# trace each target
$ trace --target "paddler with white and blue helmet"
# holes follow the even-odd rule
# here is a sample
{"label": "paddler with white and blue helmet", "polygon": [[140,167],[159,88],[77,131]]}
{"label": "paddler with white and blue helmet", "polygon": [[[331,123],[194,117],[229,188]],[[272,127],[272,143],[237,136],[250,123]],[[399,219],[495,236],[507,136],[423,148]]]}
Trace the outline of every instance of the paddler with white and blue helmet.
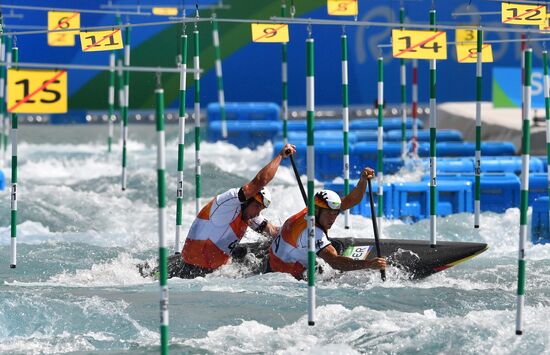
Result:
{"label": "paddler with white and blue helmet", "polygon": [[[328,233],[340,212],[344,211],[360,203],[365,193],[367,181],[375,176],[374,170],[367,167],[362,170],[361,176],[356,186],[348,195],[341,199],[338,194],[330,190],[322,190],[316,193],[314,201],[315,207],[315,246],[316,254],[330,265],[334,269],[345,271],[364,269],[386,269],[386,261],[383,257],[366,260],[356,260],[339,255],[328,237]],[[308,266],[308,231],[306,218],[307,214],[307,207],[301,211],[287,219],[281,228],[279,234],[272,243],[269,252],[266,272],[282,272],[289,273],[301,280]]]}

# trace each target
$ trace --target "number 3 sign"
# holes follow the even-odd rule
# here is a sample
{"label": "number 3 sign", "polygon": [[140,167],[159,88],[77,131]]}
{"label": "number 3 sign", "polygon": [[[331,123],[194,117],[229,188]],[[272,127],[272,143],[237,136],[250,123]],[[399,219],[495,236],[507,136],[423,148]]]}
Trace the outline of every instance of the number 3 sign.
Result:
{"label": "number 3 sign", "polygon": [[8,112],[19,113],[63,113],[67,112],[67,75],[66,70],[29,70],[9,69],[7,80],[7,102]]}

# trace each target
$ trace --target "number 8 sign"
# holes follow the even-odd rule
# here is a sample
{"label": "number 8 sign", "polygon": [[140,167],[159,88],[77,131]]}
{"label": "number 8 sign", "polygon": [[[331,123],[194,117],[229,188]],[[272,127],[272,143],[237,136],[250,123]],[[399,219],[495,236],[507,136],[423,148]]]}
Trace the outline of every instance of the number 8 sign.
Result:
{"label": "number 8 sign", "polygon": [[66,70],[29,70],[9,69],[7,80],[7,104],[8,112],[17,113],[67,113],[67,74]]}

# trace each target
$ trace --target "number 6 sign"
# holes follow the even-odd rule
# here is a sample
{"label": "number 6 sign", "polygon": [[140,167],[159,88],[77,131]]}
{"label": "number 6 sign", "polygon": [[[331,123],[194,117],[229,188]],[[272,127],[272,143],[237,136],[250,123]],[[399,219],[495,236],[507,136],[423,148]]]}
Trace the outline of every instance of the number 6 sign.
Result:
{"label": "number 6 sign", "polygon": [[8,112],[19,113],[67,113],[67,74],[66,70],[29,70],[9,69],[7,80],[7,104]]}
{"label": "number 6 sign", "polygon": [[252,38],[253,42],[265,42],[272,43],[283,42],[285,43],[289,41],[289,36],[288,25],[284,24],[251,24]]}
{"label": "number 6 sign", "polygon": [[74,36],[78,33],[78,29],[80,26],[80,13],[76,12],[68,12],[48,11],[48,30],[59,30],[76,29],[76,31],[54,32],[48,34],[48,46],[75,46],[75,41]]}

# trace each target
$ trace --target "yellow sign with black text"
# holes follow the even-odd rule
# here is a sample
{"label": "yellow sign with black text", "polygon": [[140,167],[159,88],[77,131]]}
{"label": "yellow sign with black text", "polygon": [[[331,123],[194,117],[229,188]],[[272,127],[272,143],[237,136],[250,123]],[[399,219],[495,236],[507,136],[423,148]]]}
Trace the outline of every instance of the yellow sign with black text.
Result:
{"label": "yellow sign with black text", "polygon": [[284,43],[289,42],[289,32],[287,24],[251,24],[252,38],[253,42],[270,43]]}
{"label": "yellow sign with black text", "polygon": [[[460,45],[456,44],[457,58],[458,63],[477,63],[477,44],[471,45]],[[483,44],[482,47],[482,62],[487,63],[493,62],[493,57],[492,48],[491,44]]]}
{"label": "yellow sign with black text", "polygon": [[467,42],[469,43],[476,44],[477,40],[477,30],[473,28],[472,29],[466,28],[462,29],[456,29],[455,34],[455,42],[458,43],[462,43]]}
{"label": "yellow sign with black text", "polygon": [[123,41],[121,31],[120,29],[114,29],[112,30],[103,31],[85,32],[80,32],[80,39],[82,51],[87,52],[101,51],[114,50],[123,48]]}
{"label": "yellow sign with black text", "polygon": [[177,16],[178,14],[178,9],[175,7],[153,7],[152,9],[152,13],[153,15],[164,16]]}
{"label": "yellow sign with black text", "polygon": [[447,51],[446,32],[442,31],[428,31],[402,30],[394,29],[392,32],[392,53],[394,58],[415,59],[447,59]]}
{"label": "yellow sign with black text", "polygon": [[506,2],[502,2],[501,11],[501,22],[507,24],[530,25],[545,25],[546,19],[546,4],[518,4]]}
{"label": "yellow sign with black text", "polygon": [[356,16],[358,13],[358,4],[357,0],[327,0],[327,10],[329,15],[338,16]]}
{"label": "yellow sign with black text", "polygon": [[54,32],[48,33],[48,46],[75,46],[75,35],[78,34],[80,26],[80,13],[76,12],[68,12],[48,11],[48,30],[60,30],[75,29],[75,31]]}
{"label": "yellow sign with black text", "polygon": [[29,70],[9,69],[7,77],[7,108],[8,112],[19,113],[63,113],[67,112],[67,74],[66,70]]}

